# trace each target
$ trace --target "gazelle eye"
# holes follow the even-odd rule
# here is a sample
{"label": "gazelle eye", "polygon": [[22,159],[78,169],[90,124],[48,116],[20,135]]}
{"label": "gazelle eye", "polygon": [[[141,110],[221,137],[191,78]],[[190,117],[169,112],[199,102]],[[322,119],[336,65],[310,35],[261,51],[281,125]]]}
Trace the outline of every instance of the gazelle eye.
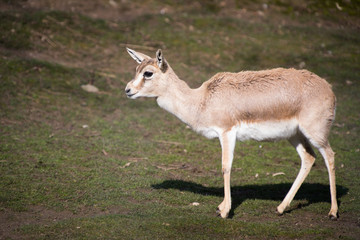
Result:
{"label": "gazelle eye", "polygon": [[144,72],[143,76],[148,79],[152,77],[153,75],[153,73],[148,71]]}

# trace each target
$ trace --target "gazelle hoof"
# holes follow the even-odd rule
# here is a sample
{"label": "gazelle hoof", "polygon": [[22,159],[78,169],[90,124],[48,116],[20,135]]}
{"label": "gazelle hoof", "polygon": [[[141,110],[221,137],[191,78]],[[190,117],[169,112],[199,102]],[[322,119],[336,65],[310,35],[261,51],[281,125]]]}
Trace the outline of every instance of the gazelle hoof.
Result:
{"label": "gazelle hoof", "polygon": [[284,213],[284,209],[280,208],[280,206],[278,206],[276,210],[276,212],[278,216],[282,216]]}
{"label": "gazelle hoof", "polygon": [[221,212],[219,208],[218,207],[216,210],[216,212],[218,215],[219,217]]}
{"label": "gazelle hoof", "polygon": [[330,220],[335,221],[337,221],[338,217],[338,214],[337,213],[335,214],[331,214],[331,212],[328,216]]}
{"label": "gazelle hoof", "polygon": [[217,215],[218,216],[224,219],[228,217],[229,213],[229,211],[225,212],[227,211],[223,210],[221,211],[218,207],[216,211]]}

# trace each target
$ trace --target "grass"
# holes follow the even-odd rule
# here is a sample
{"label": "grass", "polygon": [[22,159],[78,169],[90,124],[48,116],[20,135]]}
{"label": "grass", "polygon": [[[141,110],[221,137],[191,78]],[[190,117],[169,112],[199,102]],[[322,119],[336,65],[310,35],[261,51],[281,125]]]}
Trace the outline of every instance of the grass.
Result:
{"label": "grass", "polygon": [[[69,11],[24,10],[19,5],[1,1],[13,7],[0,12],[0,81],[0,237],[6,239],[146,239],[150,238],[167,239],[310,239],[330,239],[335,238],[356,239],[359,234],[360,197],[359,158],[359,68],[360,54],[358,30],[348,25],[338,25],[335,20],[344,18],[356,22],[358,17],[343,11],[329,17],[325,14],[313,18],[317,8],[313,4],[308,12],[294,3],[284,6],[281,1],[268,1],[271,11],[265,12],[265,18],[256,15],[260,5],[251,3],[245,17],[239,17],[216,1],[207,1],[203,10],[189,2],[189,6],[149,1],[159,8],[181,9],[163,14],[145,11],[135,17],[111,20],[107,18],[97,19]],[[217,140],[207,140],[188,129],[177,119],[159,108],[153,99],[128,100],[123,92],[126,82],[133,78],[135,64],[123,48],[128,44],[149,55],[154,55],[157,48],[163,48],[165,56],[175,71],[194,88],[217,72],[278,67],[296,67],[301,65],[327,79],[332,85],[338,100],[337,117],[330,138],[336,157],[338,198],[340,205],[340,219],[334,223],[325,218],[330,206],[329,186],[325,165],[320,157],[285,215],[277,217],[275,210],[296,177],[300,164],[296,151],[286,142],[270,143],[245,142],[237,144],[232,176],[233,207],[230,220],[216,217],[215,208],[223,199],[223,182],[221,174],[220,147]],[[94,83],[102,91],[96,94],[83,91],[80,85]],[[238,0],[234,7],[240,11],[242,5]],[[285,175],[271,176],[283,171]],[[330,12],[336,11],[330,5]]]}

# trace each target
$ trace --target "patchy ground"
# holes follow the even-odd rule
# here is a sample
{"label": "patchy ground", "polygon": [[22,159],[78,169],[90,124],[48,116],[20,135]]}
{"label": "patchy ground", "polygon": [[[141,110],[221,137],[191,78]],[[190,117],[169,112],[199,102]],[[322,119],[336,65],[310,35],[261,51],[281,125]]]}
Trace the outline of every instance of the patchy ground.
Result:
{"label": "patchy ground", "polygon": [[[360,218],[359,105],[360,54],[359,41],[359,4],[355,1],[248,1],[186,1],[182,4],[169,1],[130,1],[124,0],[68,1],[16,1],[0,0],[0,239],[147,239],[155,236],[160,239],[357,239],[360,233]],[[332,84],[338,100],[337,116],[330,140],[336,155],[338,200],[340,204],[340,220],[331,222],[326,216],[330,206],[329,187],[325,165],[320,157],[286,214],[278,217],[274,211],[290,187],[301,164],[296,153],[288,143],[237,143],[232,178],[233,208],[230,219],[224,220],[216,217],[215,210],[223,196],[219,143],[197,135],[173,117],[159,108],[152,99],[128,100],[123,93],[124,86],[133,76],[136,65],[125,52],[125,45],[153,56],[158,48],[162,48],[167,59],[176,72],[194,88],[217,72],[265,69],[282,66],[308,69],[327,79]],[[100,92],[90,93],[80,87],[87,84],[95,85]]]}

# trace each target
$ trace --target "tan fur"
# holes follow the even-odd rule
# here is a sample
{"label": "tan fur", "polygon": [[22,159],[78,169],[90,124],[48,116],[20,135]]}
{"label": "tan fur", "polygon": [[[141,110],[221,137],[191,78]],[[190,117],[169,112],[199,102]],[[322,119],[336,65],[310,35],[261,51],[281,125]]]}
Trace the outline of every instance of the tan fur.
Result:
{"label": "tan fur", "polygon": [[[224,201],[219,205],[220,215],[226,218],[231,207],[230,186],[230,173],[235,143],[236,138],[246,136],[246,129],[255,130],[248,136],[266,140],[266,134],[273,134],[275,139],[283,136],[272,133],[273,129],[269,128],[269,133],[260,131],[268,129],[266,124],[277,127],[281,127],[283,123],[291,127],[296,124],[296,131],[292,132],[285,129],[286,137],[297,150],[302,160],[302,166],[298,176],[288,194],[277,210],[281,213],[289,205],[298,189],[308,174],[314,161],[314,155],[310,143],[320,150],[328,166],[332,200],[332,206],[329,216],[336,218],[337,214],[334,161],[334,155],[328,142],[328,135],[335,116],[335,110],[336,100],[330,85],[322,78],[306,70],[286,69],[282,68],[260,71],[247,71],[236,73],[223,72],[215,75],[196,89],[192,89],[176,75],[159,50],[157,54],[157,58],[153,59],[143,54],[133,56],[134,59],[144,58],[137,69],[135,79],[141,77],[145,71],[151,71],[155,73],[151,80],[143,79],[140,85],[134,87],[134,80],[128,83],[126,91],[130,98],[135,98],[143,96],[156,97],[159,106],[175,115],[198,132],[208,137],[219,137],[223,152],[222,156],[225,192]],[[130,55],[135,55],[136,51],[130,50]],[[166,63],[165,69],[161,63]]]}
{"label": "tan fur", "polygon": [[[228,129],[240,122],[254,122],[272,120],[279,120],[294,117],[305,123],[311,123],[319,121],[326,126],[333,121],[334,117],[335,101],[335,96],[332,91],[330,85],[323,79],[314,74],[305,70],[285,69],[280,68],[276,69],[255,72],[251,71],[236,73],[221,73],[217,74],[201,86],[203,90],[203,102],[200,103],[202,107],[197,115],[199,119],[197,124],[212,124],[223,126]],[[323,131],[322,136],[327,139],[329,126],[318,130]],[[219,108],[219,106],[226,106],[226,108]],[[319,139],[320,142],[324,142],[324,139]],[[215,114],[212,109],[217,109]],[[227,116],[222,118],[218,116]]]}

